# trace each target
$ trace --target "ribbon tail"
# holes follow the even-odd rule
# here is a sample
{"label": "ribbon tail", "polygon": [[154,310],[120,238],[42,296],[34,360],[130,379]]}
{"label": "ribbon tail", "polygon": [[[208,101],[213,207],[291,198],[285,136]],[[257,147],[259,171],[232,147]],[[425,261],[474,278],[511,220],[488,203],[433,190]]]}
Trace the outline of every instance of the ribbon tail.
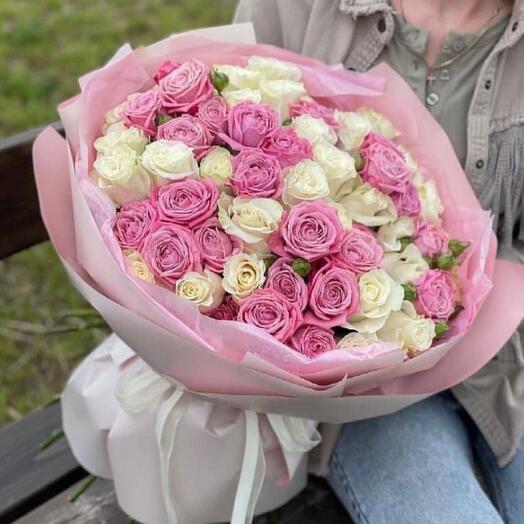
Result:
{"label": "ribbon tail", "polygon": [[160,458],[160,467],[162,494],[167,517],[169,524],[176,524],[178,523],[171,479],[171,462],[175,441],[176,433],[179,423],[185,412],[187,407],[187,399],[183,398],[184,390],[176,389],[161,405],[158,412],[155,429]]}
{"label": "ribbon tail", "polygon": [[266,414],[272,428],[276,435],[283,449],[290,452],[307,453],[321,442],[321,436],[316,428],[316,424],[311,420],[294,417],[290,417],[274,414]]}
{"label": "ribbon tail", "polygon": [[252,522],[253,517],[256,504],[258,500],[265,476],[265,461],[259,429],[259,425],[258,414],[250,410],[245,410],[246,426],[246,437],[243,461],[232,514],[231,524],[248,524]]}

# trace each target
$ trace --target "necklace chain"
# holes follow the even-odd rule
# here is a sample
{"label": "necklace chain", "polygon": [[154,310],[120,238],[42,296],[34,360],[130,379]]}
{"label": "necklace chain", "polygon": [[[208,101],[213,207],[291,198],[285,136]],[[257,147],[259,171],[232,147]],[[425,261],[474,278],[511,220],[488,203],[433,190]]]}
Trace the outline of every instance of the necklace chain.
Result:
{"label": "necklace chain", "polygon": [[[488,19],[481,28],[476,38],[462,51],[451,58],[433,66],[428,66],[428,71],[427,78],[429,79],[434,71],[448,67],[457,61],[469,52],[483,37],[486,33],[492,21],[497,18],[500,13],[506,6],[506,1],[501,0],[498,5],[493,11]],[[403,0],[400,0],[401,15],[406,21]]]}

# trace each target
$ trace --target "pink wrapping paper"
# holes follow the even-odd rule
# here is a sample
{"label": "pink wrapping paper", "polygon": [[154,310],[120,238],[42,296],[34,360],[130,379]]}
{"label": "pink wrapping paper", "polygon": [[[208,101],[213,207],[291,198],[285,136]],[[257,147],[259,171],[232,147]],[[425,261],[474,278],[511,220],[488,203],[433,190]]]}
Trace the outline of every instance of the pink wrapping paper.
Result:
{"label": "pink wrapping paper", "polygon": [[[43,217],[54,245],[62,257],[76,287],[97,308],[118,335],[160,374],[198,394],[243,408],[305,417],[328,422],[342,422],[391,412],[463,380],[490,359],[516,329],[524,313],[524,268],[507,262],[494,262],[496,247],[489,214],[480,207],[444,133],[402,79],[386,66],[378,66],[371,75],[359,75],[336,68],[329,68],[313,60],[269,46],[215,41],[188,33],[136,51],[124,47],[107,66],[81,79],[81,94],[60,107],[70,147],[50,128],[42,133],[34,145],[34,163]],[[94,158],[92,143],[99,133],[105,112],[125,99],[128,93],[152,85],[151,74],[166,57],[180,61],[193,56],[207,63],[242,63],[252,54],[272,56],[295,63],[301,68],[309,92],[347,110],[365,104],[385,113],[401,131],[400,141],[436,182],[446,207],[445,223],[452,235],[472,243],[460,272],[467,278],[468,302],[448,340],[405,363],[401,351],[389,344],[377,344],[356,350],[330,352],[308,361],[268,335],[244,324],[217,321],[199,314],[197,310],[167,290],[139,281],[125,272],[121,253],[110,229],[115,210],[108,198],[87,178]],[[506,295],[510,284],[514,293]]]}

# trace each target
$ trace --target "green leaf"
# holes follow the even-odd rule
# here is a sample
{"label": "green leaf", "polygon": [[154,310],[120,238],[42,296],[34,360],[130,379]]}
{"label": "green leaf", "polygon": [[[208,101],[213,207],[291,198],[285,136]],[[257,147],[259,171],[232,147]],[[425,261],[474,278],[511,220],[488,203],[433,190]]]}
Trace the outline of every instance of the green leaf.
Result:
{"label": "green leaf", "polygon": [[364,165],[364,161],[360,153],[353,153],[352,156],[354,160],[355,164],[355,168],[357,171],[361,171],[363,169]]}
{"label": "green leaf", "polygon": [[462,304],[457,304],[452,314],[450,315],[449,320],[452,320],[457,317],[460,313],[460,312],[464,310],[464,306],[460,305]]}
{"label": "green leaf", "polygon": [[450,255],[442,255],[438,257],[437,258],[435,262],[436,267],[443,270],[449,270],[453,268],[457,263],[457,262],[454,256]]}
{"label": "green leaf", "polygon": [[469,247],[469,243],[463,242],[455,239],[451,239],[450,241],[449,239],[448,245],[449,249],[454,257],[458,257],[459,256]]}
{"label": "green leaf", "polygon": [[436,338],[439,338],[445,335],[449,329],[448,323],[444,321],[440,321],[435,324],[435,330]]}
{"label": "green leaf", "polygon": [[417,293],[416,289],[414,285],[410,283],[404,283],[406,284],[402,284],[402,286],[404,290],[404,299],[410,301],[414,301],[417,297]]}
{"label": "green leaf", "polygon": [[264,263],[266,267],[266,271],[275,263],[276,259],[277,258],[272,257],[270,258],[264,258]]}
{"label": "green leaf", "polygon": [[293,270],[302,277],[304,278],[308,276],[311,270],[311,266],[310,262],[302,258],[297,258],[293,260],[292,265]]}
{"label": "green leaf", "polygon": [[220,93],[229,85],[229,78],[227,74],[218,71],[213,68],[211,75],[211,79],[212,83],[216,90]]}
{"label": "green leaf", "polygon": [[413,242],[413,241],[412,237],[408,236],[405,236],[398,239],[401,245],[401,247],[400,251],[403,252],[407,246]]}
{"label": "green leaf", "polygon": [[291,118],[287,118],[282,122],[282,126],[290,126],[292,124],[292,120]]}

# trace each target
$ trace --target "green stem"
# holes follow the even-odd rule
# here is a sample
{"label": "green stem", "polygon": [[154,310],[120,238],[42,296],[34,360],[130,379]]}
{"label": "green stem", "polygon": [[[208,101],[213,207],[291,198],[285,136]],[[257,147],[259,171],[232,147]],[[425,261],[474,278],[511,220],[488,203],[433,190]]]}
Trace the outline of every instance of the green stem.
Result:
{"label": "green stem", "polygon": [[73,503],[93,484],[97,477],[93,475],[89,475],[80,483],[77,489],[73,492],[69,498],[69,502]]}
{"label": "green stem", "polygon": [[52,431],[49,435],[44,441],[40,443],[40,449],[43,450],[47,449],[49,447],[58,440],[64,436],[64,431],[60,428],[61,429],[56,429]]}

